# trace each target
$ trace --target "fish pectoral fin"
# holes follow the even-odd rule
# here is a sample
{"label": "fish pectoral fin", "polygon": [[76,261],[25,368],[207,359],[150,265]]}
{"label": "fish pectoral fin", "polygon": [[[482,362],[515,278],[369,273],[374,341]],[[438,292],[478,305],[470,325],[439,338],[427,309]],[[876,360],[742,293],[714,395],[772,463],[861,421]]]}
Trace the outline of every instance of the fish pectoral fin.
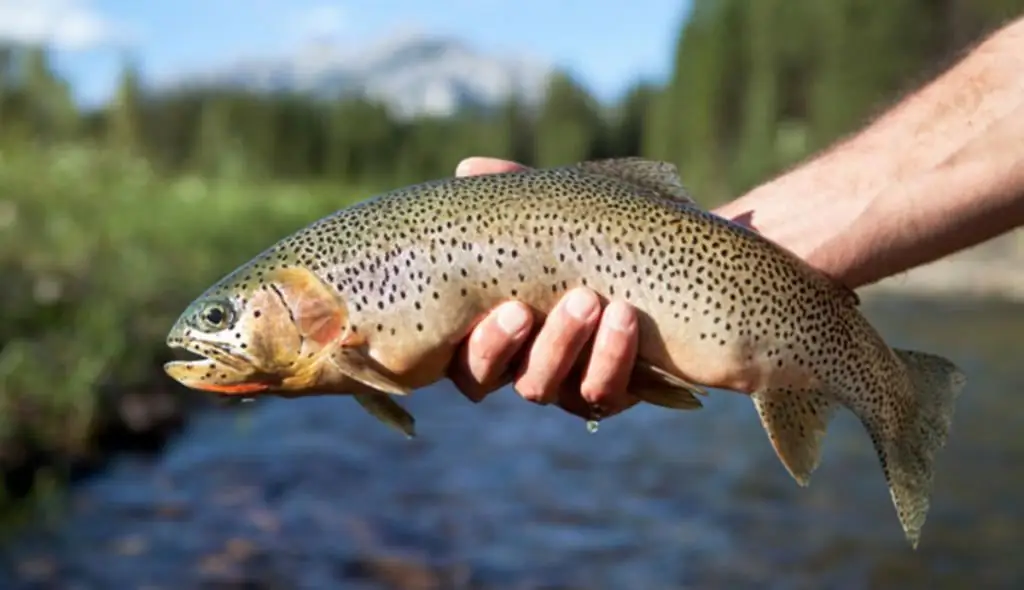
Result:
{"label": "fish pectoral fin", "polygon": [[707,392],[701,387],[686,381],[642,360],[637,359],[628,385],[628,390],[631,395],[646,403],[672,409],[685,410],[693,410],[704,407],[697,395],[707,396]]}
{"label": "fish pectoral fin", "polygon": [[356,401],[370,414],[383,423],[397,430],[410,439],[415,437],[415,419],[410,413],[386,394],[367,394],[352,394]]}
{"label": "fish pectoral fin", "polygon": [[331,358],[336,368],[346,376],[378,391],[388,394],[405,396],[411,394],[411,389],[398,383],[392,378],[386,375],[386,370],[368,355],[363,347],[340,346],[332,354]]}
{"label": "fish pectoral fin", "polygon": [[795,480],[802,486],[808,485],[812,474],[819,464],[822,441],[837,404],[830,396],[814,390],[788,389],[759,390],[751,395],[763,426],[778,457]]}

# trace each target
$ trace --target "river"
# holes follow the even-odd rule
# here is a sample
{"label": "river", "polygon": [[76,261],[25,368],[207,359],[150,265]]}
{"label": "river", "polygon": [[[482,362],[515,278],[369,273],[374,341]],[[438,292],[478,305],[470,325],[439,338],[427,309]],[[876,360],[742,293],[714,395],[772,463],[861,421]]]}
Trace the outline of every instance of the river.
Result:
{"label": "river", "polygon": [[971,380],[959,403],[949,444],[939,457],[931,514],[917,552],[906,544],[867,435],[849,412],[838,413],[826,438],[822,463],[809,488],[799,488],[778,462],[747,398],[715,391],[701,412],[683,413],[642,406],[607,421],[592,435],[581,421],[554,409],[532,406],[504,389],[478,406],[465,401],[446,384],[418,392],[406,405],[418,418],[419,438],[409,441],[371,420],[348,399],[271,400],[204,412],[157,458],[122,457],[104,472],[74,487],[69,508],[55,526],[25,531],[2,553],[0,587],[18,589],[346,588],[355,590],[430,589],[909,588],[1007,588],[1024,586],[1024,404],[1024,306],[992,302],[958,303],[886,297],[865,302],[865,311],[892,345],[944,354],[961,365]]}

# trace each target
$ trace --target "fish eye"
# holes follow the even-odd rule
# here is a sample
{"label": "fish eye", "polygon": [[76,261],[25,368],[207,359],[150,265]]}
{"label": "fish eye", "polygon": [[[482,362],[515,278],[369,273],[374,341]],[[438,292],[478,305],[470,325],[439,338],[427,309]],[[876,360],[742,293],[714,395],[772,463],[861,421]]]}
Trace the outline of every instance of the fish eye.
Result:
{"label": "fish eye", "polygon": [[233,314],[230,306],[223,302],[219,301],[206,303],[197,313],[196,318],[201,327],[211,331],[221,330],[229,327],[233,320]]}

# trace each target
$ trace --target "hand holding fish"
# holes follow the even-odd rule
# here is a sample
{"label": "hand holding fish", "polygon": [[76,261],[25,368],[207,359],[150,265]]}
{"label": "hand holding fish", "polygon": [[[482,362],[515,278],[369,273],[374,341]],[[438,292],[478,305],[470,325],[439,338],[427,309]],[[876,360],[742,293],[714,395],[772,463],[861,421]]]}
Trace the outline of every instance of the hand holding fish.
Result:
{"label": "hand holding fish", "polygon": [[[526,400],[541,404],[555,403],[566,411],[586,419],[612,416],[636,404],[639,400],[629,395],[626,389],[637,353],[637,322],[634,307],[616,300],[603,309],[601,301],[591,289],[581,287],[567,293],[538,330],[527,351],[522,350],[531,336],[535,319],[529,307],[518,301],[511,301],[498,306],[481,321],[462,345],[452,367],[451,379],[464,395],[477,402],[512,380],[517,392]],[[524,167],[513,162],[488,158],[468,158],[458,168],[456,176],[467,176],[515,171]],[[572,368],[589,352],[581,378],[570,379]],[[521,366],[514,374],[509,374],[510,364],[523,351]]]}

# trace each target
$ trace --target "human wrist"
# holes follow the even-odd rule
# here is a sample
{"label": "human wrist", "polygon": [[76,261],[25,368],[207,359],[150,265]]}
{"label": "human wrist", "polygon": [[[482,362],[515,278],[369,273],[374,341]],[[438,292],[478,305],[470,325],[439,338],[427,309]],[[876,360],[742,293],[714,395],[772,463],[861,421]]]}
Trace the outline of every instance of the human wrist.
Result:
{"label": "human wrist", "polygon": [[854,277],[848,275],[851,269],[850,250],[843,245],[849,226],[869,207],[872,193],[864,190],[858,191],[855,184],[840,183],[840,179],[825,166],[811,163],[793,172],[761,185],[742,196],[713,210],[715,214],[750,228],[809,263],[814,268],[838,281],[853,287]]}

